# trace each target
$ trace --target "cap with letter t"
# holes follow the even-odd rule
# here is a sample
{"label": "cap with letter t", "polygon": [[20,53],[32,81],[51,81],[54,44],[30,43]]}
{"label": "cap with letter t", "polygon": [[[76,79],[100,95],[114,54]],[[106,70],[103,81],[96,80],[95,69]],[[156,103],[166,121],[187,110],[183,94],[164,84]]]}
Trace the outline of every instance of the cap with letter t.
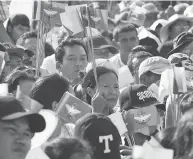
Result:
{"label": "cap with letter t", "polygon": [[78,120],[75,126],[75,129],[74,136],[85,140],[88,141],[94,151],[94,152],[93,156],[97,159],[121,159],[119,148],[119,145],[121,141],[121,136],[120,138],[119,132],[116,127],[107,116],[101,115],[103,114],[91,113],[93,114],[88,114]]}

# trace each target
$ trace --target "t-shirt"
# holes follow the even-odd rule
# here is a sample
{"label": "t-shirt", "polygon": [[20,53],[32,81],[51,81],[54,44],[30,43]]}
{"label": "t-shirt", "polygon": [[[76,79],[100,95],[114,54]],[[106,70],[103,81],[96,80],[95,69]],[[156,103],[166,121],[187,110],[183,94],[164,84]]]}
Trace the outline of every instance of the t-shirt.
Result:
{"label": "t-shirt", "polygon": [[118,69],[122,67],[126,65],[121,61],[120,53],[118,54],[117,54],[109,59],[111,63],[112,62],[117,68]]}
{"label": "t-shirt", "polygon": [[47,57],[43,60],[43,62],[41,68],[45,69],[49,71],[49,74],[56,73],[58,73],[58,69],[57,71],[56,66],[55,54],[52,55]]}

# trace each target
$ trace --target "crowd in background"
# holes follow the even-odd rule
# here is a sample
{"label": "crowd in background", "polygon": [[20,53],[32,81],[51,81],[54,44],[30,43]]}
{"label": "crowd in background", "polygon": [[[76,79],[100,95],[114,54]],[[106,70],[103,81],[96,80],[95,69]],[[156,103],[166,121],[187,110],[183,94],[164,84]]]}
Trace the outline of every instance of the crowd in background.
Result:
{"label": "crowd in background", "polygon": [[[37,48],[39,42],[37,29],[32,29],[32,20],[27,15],[19,13],[10,15],[3,25],[5,32],[0,28],[0,61],[1,67],[0,74],[0,159],[131,159],[148,159],[147,155],[135,158],[133,149],[136,145],[143,146],[151,141],[153,137],[162,149],[172,150],[173,159],[193,159],[193,153],[193,4],[190,0],[186,2],[162,1],[143,1],[139,0],[123,1],[98,1],[94,2],[84,1],[68,1],[69,6],[92,3],[94,7],[108,10],[108,30],[104,30],[96,26],[91,28],[94,59],[91,51],[87,46],[91,39],[76,34],[72,35],[65,26],[56,26],[47,33],[41,58]],[[66,122],[57,114],[56,109],[66,91],[80,100],[80,106],[84,103],[90,105],[92,109],[89,113],[79,118],[75,117],[79,112],[70,107],[67,114],[73,113],[70,117],[71,122]],[[117,112],[121,113],[128,135],[121,135],[118,127],[112,121],[109,116]],[[21,101],[18,97],[18,89],[26,98],[38,103],[32,109],[31,104]],[[175,85],[179,80],[185,89],[179,91],[180,87]],[[170,80],[171,70],[177,75]],[[37,59],[41,66],[37,75]],[[165,90],[166,86],[172,88],[172,93]],[[4,84],[6,84],[8,94],[4,95],[5,91]],[[150,153],[149,159],[157,157]],[[161,157],[170,159],[169,156]],[[167,76],[163,76],[168,71]]]}

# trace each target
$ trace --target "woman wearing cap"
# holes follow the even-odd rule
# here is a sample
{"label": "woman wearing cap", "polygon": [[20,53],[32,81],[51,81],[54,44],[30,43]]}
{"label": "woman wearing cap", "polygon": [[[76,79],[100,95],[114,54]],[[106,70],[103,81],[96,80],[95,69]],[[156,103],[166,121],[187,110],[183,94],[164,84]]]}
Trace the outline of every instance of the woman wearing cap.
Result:
{"label": "woman wearing cap", "polygon": [[189,32],[183,32],[177,36],[173,41],[173,46],[174,46],[173,50],[170,51],[166,56],[167,58],[171,55],[175,53],[181,53],[185,54],[193,60],[193,33]]}
{"label": "woman wearing cap", "polygon": [[120,93],[119,91],[118,76],[115,70],[108,66],[108,63],[110,66],[110,62],[106,62],[106,66],[103,62],[102,66],[98,66],[96,67],[97,79],[97,83],[96,83],[94,75],[93,68],[87,71],[87,73],[83,81],[82,86],[86,93],[86,101],[88,104],[92,104],[94,112],[101,113],[108,115],[114,112],[113,109],[116,106],[118,98]]}
{"label": "woman wearing cap", "polygon": [[187,17],[183,15],[180,15],[176,14],[172,16],[169,19],[167,24],[162,28],[160,33],[161,37],[160,37],[162,42],[169,41],[174,39],[181,33],[189,30],[193,21],[193,17]]}

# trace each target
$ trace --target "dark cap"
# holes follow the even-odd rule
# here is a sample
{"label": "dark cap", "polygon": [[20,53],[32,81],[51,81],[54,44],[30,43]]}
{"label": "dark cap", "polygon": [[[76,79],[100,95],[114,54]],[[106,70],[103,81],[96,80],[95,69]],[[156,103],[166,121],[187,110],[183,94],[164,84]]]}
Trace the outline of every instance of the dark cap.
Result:
{"label": "dark cap", "polygon": [[118,52],[117,48],[113,46],[108,44],[104,37],[100,35],[96,35],[92,37],[93,41],[93,46],[94,50],[107,49],[108,49],[110,53],[114,54],[118,53]]}
{"label": "dark cap", "polygon": [[10,23],[14,26],[17,25],[21,25],[26,27],[30,27],[30,22],[28,17],[24,14],[14,14],[10,16],[9,19]]}
{"label": "dark cap", "polygon": [[94,150],[94,155],[96,159],[121,159],[120,154],[119,147],[120,141],[121,143],[121,138],[118,131],[116,127],[111,121],[109,118],[104,115],[95,113],[91,113],[93,114],[88,114],[78,120],[75,126],[75,131],[74,135],[89,142],[89,143],[92,147]]}
{"label": "dark cap", "polygon": [[45,120],[42,116],[36,113],[27,112],[22,106],[22,105],[18,100],[13,97],[0,97],[0,121],[8,121],[18,119],[25,117],[28,119],[28,122],[32,132],[34,133],[36,132],[40,132],[44,130],[46,125]]}
{"label": "dark cap", "polygon": [[134,84],[136,85],[131,85],[129,86],[121,92],[119,101],[120,101],[121,110],[137,109],[140,108],[149,106],[153,106],[153,105],[160,109],[164,110],[165,109],[165,105],[158,102],[158,99],[157,101],[156,96],[152,91],[148,90],[146,86],[141,84]]}
{"label": "dark cap", "polygon": [[192,42],[193,42],[193,34],[190,32],[183,32],[177,36],[173,41],[174,49],[169,52],[166,57],[167,59],[171,54],[175,53],[182,52],[181,50],[183,49]]}

